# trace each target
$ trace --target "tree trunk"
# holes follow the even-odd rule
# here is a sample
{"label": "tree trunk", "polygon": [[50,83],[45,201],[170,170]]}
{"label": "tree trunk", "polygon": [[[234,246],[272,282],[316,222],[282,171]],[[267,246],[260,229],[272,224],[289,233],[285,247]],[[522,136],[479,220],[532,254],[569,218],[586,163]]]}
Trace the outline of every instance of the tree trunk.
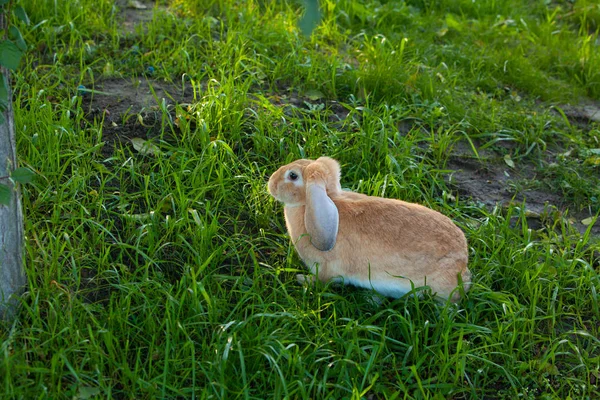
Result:
{"label": "tree trunk", "polygon": [[[11,91],[10,87],[9,70],[0,66],[8,92],[8,107],[3,112],[5,122],[0,125],[0,183],[8,185],[11,189],[13,195],[9,206],[0,205],[0,318],[9,318],[13,316],[16,303],[15,296],[25,287],[26,279],[23,263],[23,246],[24,242],[23,219],[19,187],[14,185],[8,178],[12,170],[17,167],[16,145]],[[4,13],[0,11],[0,31],[4,31],[6,22]]]}

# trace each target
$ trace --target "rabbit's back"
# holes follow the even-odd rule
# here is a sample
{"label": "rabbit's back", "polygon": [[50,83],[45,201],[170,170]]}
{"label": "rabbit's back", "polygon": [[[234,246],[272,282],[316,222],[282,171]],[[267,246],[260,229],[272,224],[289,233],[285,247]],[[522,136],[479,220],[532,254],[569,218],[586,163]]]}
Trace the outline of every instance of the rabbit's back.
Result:
{"label": "rabbit's back", "polygon": [[351,192],[344,192],[338,196],[331,196],[339,212],[339,228],[336,245],[331,251],[322,252],[312,246],[301,220],[304,213],[303,207],[296,207],[292,212],[286,211],[286,218],[297,218],[290,232],[300,256],[307,266],[323,280],[335,279],[360,287],[372,288],[385,295],[397,297],[411,290],[412,286],[428,285],[441,296],[448,297],[458,283],[457,275],[461,274],[463,282],[470,281],[470,273],[467,268],[468,256],[467,243],[463,232],[447,217],[438,212],[417,204],[391,199],[379,198]]}
{"label": "rabbit's back", "polygon": [[440,257],[454,253],[467,253],[467,243],[463,232],[446,216],[436,211],[420,205],[399,200],[369,196],[357,193],[348,192],[338,197],[332,197],[340,216],[339,239],[347,238],[355,242],[369,243],[369,248],[378,251],[383,250],[387,253],[401,251],[405,253],[421,253],[425,252],[433,257]]}

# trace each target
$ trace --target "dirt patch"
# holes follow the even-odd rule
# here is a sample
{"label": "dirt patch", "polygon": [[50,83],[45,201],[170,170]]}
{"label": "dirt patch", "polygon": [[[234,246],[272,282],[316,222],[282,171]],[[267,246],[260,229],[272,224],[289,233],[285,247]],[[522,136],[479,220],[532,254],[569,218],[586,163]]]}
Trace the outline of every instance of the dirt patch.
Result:
{"label": "dirt patch", "polygon": [[82,105],[88,114],[88,120],[98,115],[104,115],[105,122],[117,122],[122,120],[125,116],[143,112],[159,110],[162,105],[171,106],[175,104],[190,103],[193,99],[193,89],[190,83],[183,87],[177,87],[173,84],[151,80],[142,77],[129,79],[109,79],[97,82],[94,86],[88,88],[90,92],[84,92]]}
{"label": "dirt patch", "polygon": [[531,190],[519,191],[514,183],[522,179],[530,179],[521,173],[503,167],[497,163],[485,163],[472,159],[466,159],[453,155],[448,162],[448,167],[454,171],[448,175],[448,182],[457,188],[458,192],[462,195],[484,204],[487,208],[492,208],[498,204],[503,205],[526,202],[527,209],[533,213],[541,214],[549,205],[562,206],[562,198],[554,193],[537,190]]}
{"label": "dirt patch", "polygon": [[82,106],[86,111],[86,117],[88,121],[99,120],[103,121],[103,128],[102,133],[105,144],[101,153],[107,158],[112,156],[114,149],[118,142],[126,142],[135,137],[148,138],[160,135],[162,112],[165,107],[170,114],[172,112],[175,104],[190,104],[193,100],[193,89],[189,83],[183,87],[177,87],[170,83],[154,81],[142,77],[130,79],[109,79],[98,82],[83,94]]}
{"label": "dirt patch", "polygon": [[345,120],[350,111],[340,103],[334,100],[326,99],[324,95],[319,91],[315,90],[302,94],[287,85],[281,83],[277,85],[277,93],[269,96],[269,101],[274,105],[283,109],[285,115],[296,117],[301,117],[301,112],[316,112],[326,116],[329,122],[334,123],[334,126],[341,126],[339,123]]}
{"label": "dirt patch", "polygon": [[[121,30],[126,33],[134,33],[139,25],[145,30],[144,25],[153,19],[155,2],[151,1],[135,0],[120,0],[115,2],[121,11],[121,15],[119,19],[121,23]],[[156,6],[160,10],[166,11],[167,7],[160,5]]]}
{"label": "dirt patch", "polygon": [[[546,214],[556,211],[561,214],[568,210],[569,203],[557,193],[546,190],[537,189],[521,188],[519,182],[536,180],[535,169],[525,167],[519,170],[512,169],[502,161],[484,162],[471,158],[466,158],[461,155],[452,155],[447,166],[454,171],[447,175],[447,182],[456,189],[460,196],[485,205],[489,210],[497,206],[506,207],[512,204],[517,205],[525,204],[526,212],[530,228],[539,229],[543,227],[543,219]],[[585,212],[567,212],[567,218],[570,224],[582,234],[589,228],[581,221],[593,215]],[[600,235],[600,227],[597,223],[592,229],[592,235]]]}
{"label": "dirt patch", "polygon": [[560,107],[565,114],[568,118],[577,122],[581,122],[588,123],[593,122],[600,123],[600,104],[596,103],[588,103],[590,104],[574,105],[563,105]]}

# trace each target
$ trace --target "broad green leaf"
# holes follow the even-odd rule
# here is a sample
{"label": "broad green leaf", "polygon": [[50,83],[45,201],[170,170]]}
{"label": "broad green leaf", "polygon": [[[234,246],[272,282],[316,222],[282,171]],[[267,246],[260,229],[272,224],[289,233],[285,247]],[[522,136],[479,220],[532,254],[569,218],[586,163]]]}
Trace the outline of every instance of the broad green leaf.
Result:
{"label": "broad green leaf", "polygon": [[504,156],[504,160],[507,165],[512,168],[516,167],[514,162],[509,154],[507,154]]}
{"label": "broad green leaf", "polygon": [[157,146],[150,142],[140,138],[132,138],[131,142],[135,150],[144,155],[157,155],[162,154],[160,150]]}
{"label": "broad green leaf", "polygon": [[312,101],[315,101],[324,98],[324,94],[320,91],[316,89],[313,89],[309,90],[305,93],[308,98]]}
{"label": "broad green leaf", "polygon": [[299,26],[302,31],[304,35],[309,36],[317,25],[321,17],[319,7],[319,0],[303,0],[305,7],[305,12],[303,16],[299,22]]}
{"label": "broad green leaf", "polygon": [[2,40],[0,43],[0,64],[11,70],[16,70],[20,61],[22,54],[22,52],[15,44],[8,40]]}
{"label": "broad green leaf", "polygon": [[0,6],[7,4],[9,1],[10,0],[0,0]]}
{"label": "broad green leaf", "polygon": [[22,21],[27,25],[29,25],[30,24],[30,20],[26,12],[22,6],[16,6],[14,9],[14,14]]}
{"label": "broad green leaf", "polygon": [[30,183],[35,175],[33,171],[32,172],[29,168],[23,167],[22,167],[15,169],[11,174],[11,179],[15,181],[16,182],[23,184]]}
{"label": "broad green leaf", "polygon": [[596,166],[600,165],[600,156],[590,156],[592,157],[588,157],[584,162],[585,165],[592,165]]}
{"label": "broad green leaf", "polygon": [[98,172],[106,174],[110,174],[110,172],[107,167],[103,164],[98,162],[92,162],[92,165]]}
{"label": "broad green leaf", "polygon": [[18,28],[14,26],[10,26],[9,31],[11,36],[14,40],[17,46],[20,50],[25,51],[27,50],[27,46],[21,33]]}
{"label": "broad green leaf", "polygon": [[75,398],[79,400],[84,400],[89,399],[93,397],[98,396],[101,392],[100,388],[95,387],[83,386],[79,388],[79,391]]}
{"label": "broad green leaf", "polygon": [[137,9],[141,10],[142,9],[147,9],[148,7],[144,4],[136,0],[129,0],[127,4],[127,8]]}
{"label": "broad green leaf", "polygon": [[454,29],[458,31],[462,31],[463,27],[461,23],[451,14],[447,14],[446,17],[446,23],[448,27]]}
{"label": "broad green leaf", "polygon": [[8,104],[8,91],[6,86],[4,77],[2,73],[0,73],[0,111],[5,110]]}
{"label": "broad green leaf", "polygon": [[583,225],[588,226],[592,224],[594,222],[595,218],[594,217],[590,217],[581,221],[581,222]]}
{"label": "broad green leaf", "polygon": [[0,184],[0,205],[9,205],[11,200],[11,190],[8,186],[4,184]]}

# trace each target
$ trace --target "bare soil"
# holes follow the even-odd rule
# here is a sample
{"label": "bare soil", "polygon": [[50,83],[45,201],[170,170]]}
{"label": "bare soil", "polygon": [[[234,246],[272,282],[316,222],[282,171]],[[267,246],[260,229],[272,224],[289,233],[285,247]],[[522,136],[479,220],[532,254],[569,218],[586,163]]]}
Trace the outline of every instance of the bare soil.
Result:
{"label": "bare soil", "polygon": [[142,77],[131,79],[113,78],[96,82],[95,87],[89,87],[94,91],[84,94],[82,104],[86,111],[88,120],[103,119],[103,140],[105,144],[102,151],[103,155],[108,158],[112,155],[117,142],[128,143],[131,138],[139,138],[147,139],[159,135],[160,124],[156,122],[162,106],[171,110],[175,104],[190,104],[193,100],[193,90],[191,86],[180,87],[167,83]]}
{"label": "bare soil", "polygon": [[[511,205],[520,206],[524,205],[529,225],[533,229],[541,228],[546,217],[553,213],[557,213],[563,216],[565,220],[582,234],[589,228],[581,221],[592,216],[589,212],[581,211],[577,212],[571,210],[571,204],[556,191],[534,188],[530,188],[530,182],[534,182],[538,179],[535,166],[524,163],[515,164],[515,168],[509,167],[500,156],[490,151],[480,151],[480,160],[475,159],[466,144],[459,143],[453,150],[447,165],[452,172],[447,175],[447,182],[455,188],[461,198],[465,198],[484,205],[489,209],[499,206],[505,208]],[[600,227],[597,223],[592,228],[592,235],[600,235]]]}
{"label": "bare soil", "polygon": [[562,105],[561,108],[565,114],[569,119],[577,122],[586,124],[590,122],[600,122],[600,103],[591,102],[587,104],[573,105]]}
{"label": "bare soil", "polygon": [[[139,28],[144,29],[144,23],[152,20],[153,14],[153,9],[155,6],[155,2],[142,0],[117,0],[117,6],[121,9],[122,28],[125,33],[134,33],[138,27]],[[158,9],[166,9],[165,6],[158,5]]]}

